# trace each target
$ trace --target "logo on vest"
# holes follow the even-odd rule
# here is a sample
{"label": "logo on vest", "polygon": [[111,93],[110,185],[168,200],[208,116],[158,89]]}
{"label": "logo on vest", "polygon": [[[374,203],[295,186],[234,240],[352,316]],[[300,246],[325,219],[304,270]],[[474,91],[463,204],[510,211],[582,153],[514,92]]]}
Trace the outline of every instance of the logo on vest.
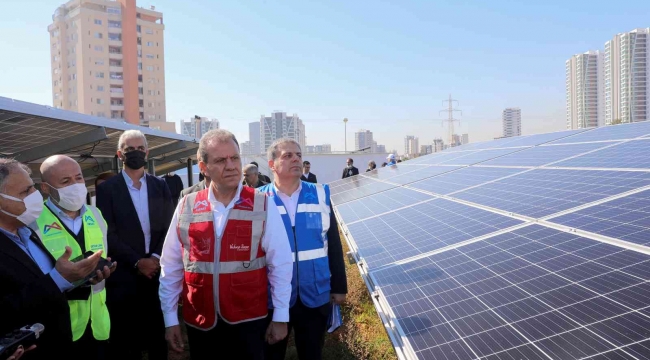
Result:
{"label": "logo on vest", "polygon": [[43,229],[43,234],[47,234],[52,230],[57,230],[61,231],[62,230],[60,226],[55,222],[49,225],[45,225]]}
{"label": "logo on vest", "polygon": [[250,251],[250,246],[249,246],[242,244],[240,245],[230,244],[230,250],[241,251],[246,251],[246,252]]}
{"label": "logo on vest", "polygon": [[196,202],[193,209],[195,212],[199,212],[204,211],[208,208],[209,204],[207,200],[202,200],[197,202]]}
{"label": "logo on vest", "polygon": [[236,202],[235,205],[239,207],[241,209],[249,210],[253,210],[253,204],[250,199],[243,198],[239,198]]}
{"label": "logo on vest", "polygon": [[91,215],[87,215],[84,218],[84,222],[85,220],[86,224],[90,226],[95,225],[95,222]]}
{"label": "logo on vest", "polygon": [[305,193],[305,200],[318,200],[316,194],[310,192],[306,192],[308,193]]}
{"label": "logo on vest", "polygon": [[96,252],[94,251],[102,250],[104,249],[103,244],[92,244],[90,248],[90,251]]}

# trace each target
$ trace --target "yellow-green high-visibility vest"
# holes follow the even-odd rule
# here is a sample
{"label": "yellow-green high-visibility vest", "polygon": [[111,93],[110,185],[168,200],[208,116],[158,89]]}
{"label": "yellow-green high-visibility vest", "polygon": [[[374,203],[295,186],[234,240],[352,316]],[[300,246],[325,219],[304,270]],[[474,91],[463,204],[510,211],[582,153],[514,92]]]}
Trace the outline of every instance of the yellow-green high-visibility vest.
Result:
{"label": "yellow-green high-visibility vest", "polygon": [[[85,242],[85,247],[83,251],[76,240],[64,227],[59,220],[46,205],[37,221],[31,227],[37,233],[43,244],[56,260],[63,255],[67,245],[72,249],[71,260],[87,251],[95,251],[103,250],[102,257],[106,258],[107,250],[106,223],[100,211],[94,206],[86,205],[86,211],[82,215],[83,227]],[[73,342],[82,337],[90,320],[94,338],[98,340],[108,340],[110,331],[110,319],[108,310],[106,306],[106,299],[105,280],[100,283],[92,286],[91,294],[87,300],[68,300],[70,312]]]}

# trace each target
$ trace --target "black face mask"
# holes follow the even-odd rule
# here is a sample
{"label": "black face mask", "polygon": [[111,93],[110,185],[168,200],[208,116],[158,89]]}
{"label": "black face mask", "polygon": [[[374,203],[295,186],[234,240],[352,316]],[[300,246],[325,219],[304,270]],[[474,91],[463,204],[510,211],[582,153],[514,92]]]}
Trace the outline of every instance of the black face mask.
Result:
{"label": "black face mask", "polygon": [[138,150],[134,150],[124,154],[125,158],[123,161],[128,168],[135,170],[142,168],[146,162],[145,158],[147,153]]}

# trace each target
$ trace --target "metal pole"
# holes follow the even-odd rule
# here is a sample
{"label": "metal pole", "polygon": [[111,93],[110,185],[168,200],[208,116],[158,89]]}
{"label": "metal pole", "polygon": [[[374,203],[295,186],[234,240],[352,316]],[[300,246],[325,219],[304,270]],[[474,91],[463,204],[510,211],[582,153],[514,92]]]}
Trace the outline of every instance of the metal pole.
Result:
{"label": "metal pole", "polygon": [[346,154],[347,152],[347,125],[348,119],[346,118],[344,118],[344,134],[345,132],[344,139],[345,142],[344,147]]}
{"label": "metal pole", "polygon": [[188,158],[187,161],[187,179],[188,187],[194,186],[193,185],[193,162],[191,158]]}
{"label": "metal pole", "polygon": [[155,163],[155,159],[150,159],[149,162],[148,166],[149,174],[156,176]]}
{"label": "metal pole", "polygon": [[112,171],[119,174],[120,171],[118,165],[118,157],[119,156],[115,155],[113,161],[112,167]]}

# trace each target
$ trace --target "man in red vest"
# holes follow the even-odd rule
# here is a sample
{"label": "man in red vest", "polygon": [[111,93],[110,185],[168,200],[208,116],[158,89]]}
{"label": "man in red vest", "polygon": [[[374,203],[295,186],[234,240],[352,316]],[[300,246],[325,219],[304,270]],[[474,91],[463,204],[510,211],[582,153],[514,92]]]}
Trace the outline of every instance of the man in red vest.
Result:
{"label": "man in red vest", "polygon": [[[161,258],[160,295],[166,330],[166,338],[171,349],[178,352],[184,350],[177,312],[179,297],[182,301],[182,315],[188,330],[188,338],[192,360],[213,359],[215,350],[230,353],[229,357],[255,360],[264,358],[264,343],[275,344],[286,337],[293,270],[292,257],[287,235],[277,205],[267,201],[266,194],[241,184],[242,167],[238,142],[232,133],[221,129],[209,131],[201,138],[199,146],[199,169],[211,178],[211,187],[185,196],[178,204],[164,244]],[[265,320],[269,295],[273,305],[273,320],[267,328]]]}

